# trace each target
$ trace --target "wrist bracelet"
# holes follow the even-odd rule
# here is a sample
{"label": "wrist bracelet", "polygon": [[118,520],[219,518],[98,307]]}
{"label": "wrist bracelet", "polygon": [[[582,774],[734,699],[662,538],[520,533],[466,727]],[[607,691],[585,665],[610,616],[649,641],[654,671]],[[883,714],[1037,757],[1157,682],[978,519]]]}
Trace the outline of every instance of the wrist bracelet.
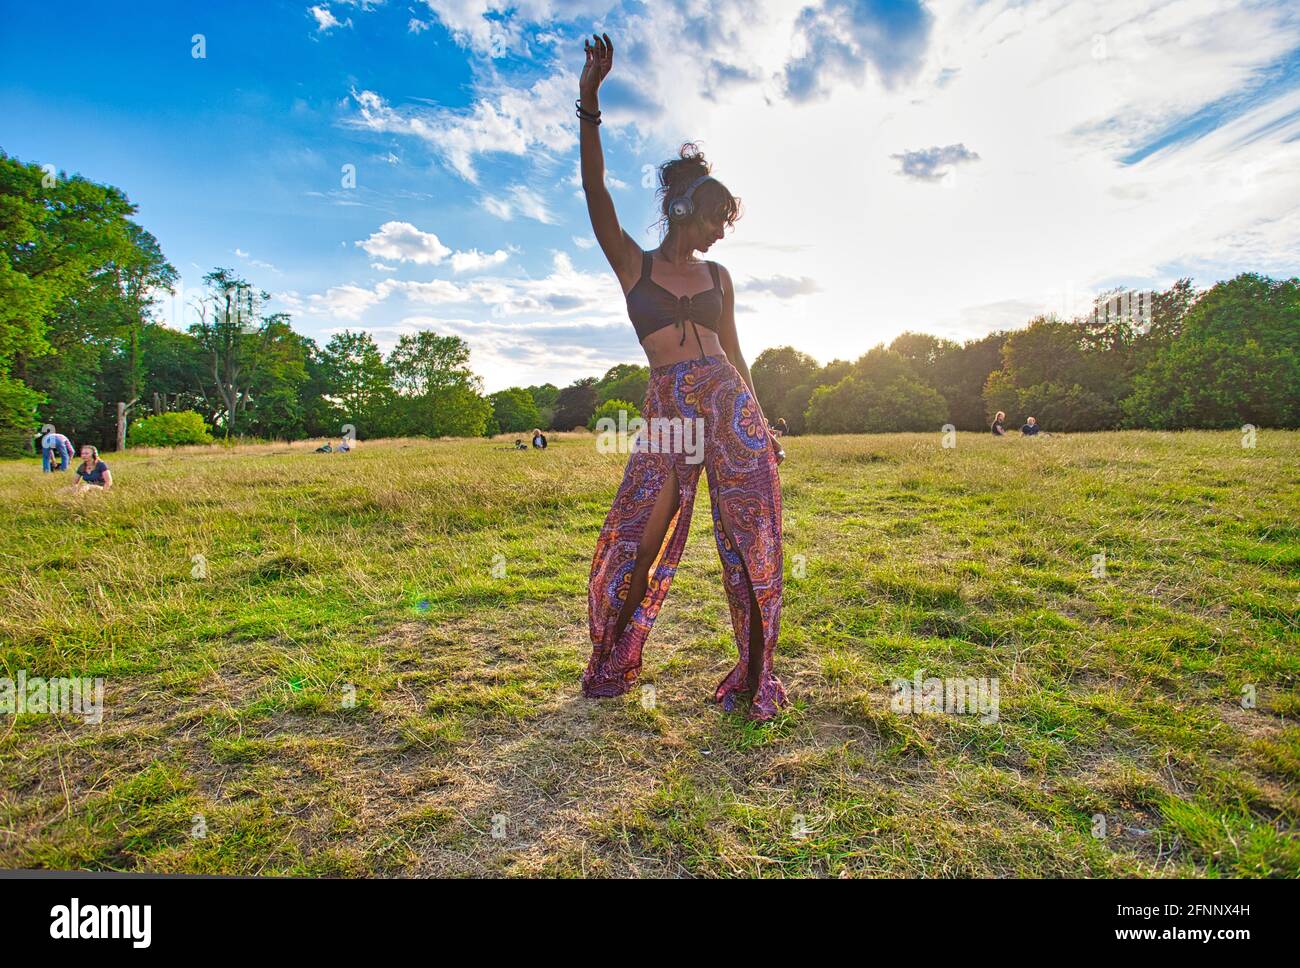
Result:
{"label": "wrist bracelet", "polygon": [[579,113],[578,112],[578,117],[583,121],[591,123],[598,126],[602,123],[600,119]]}

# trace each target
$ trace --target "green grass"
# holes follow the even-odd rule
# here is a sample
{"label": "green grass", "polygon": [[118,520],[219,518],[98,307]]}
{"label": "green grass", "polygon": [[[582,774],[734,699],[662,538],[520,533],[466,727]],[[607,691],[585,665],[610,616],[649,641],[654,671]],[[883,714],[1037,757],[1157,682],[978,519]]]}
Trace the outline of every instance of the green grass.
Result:
{"label": "green grass", "polygon": [[[1262,432],[1248,451],[1237,433],[1134,433],[998,440],[969,433],[944,450],[940,434],[792,438],[782,470],[788,579],[777,667],[795,702],[777,721],[758,727],[706,701],[735,658],[703,488],[686,556],[647,649],[643,679],[657,699],[583,700],[577,682],[589,652],[585,589],[592,548],[627,457],[600,454],[584,435],[557,435],[547,453],[518,453],[491,442],[370,441],[349,455],[317,455],[305,444],[110,456],[117,488],[79,497],[33,462],[0,463],[0,676],[103,676],[107,711],[100,726],[69,716],[0,714],[0,866],[236,874],[650,876],[1300,876],[1300,580],[1300,433]],[[891,709],[890,680],[923,676],[997,679],[999,716],[905,715]]]}

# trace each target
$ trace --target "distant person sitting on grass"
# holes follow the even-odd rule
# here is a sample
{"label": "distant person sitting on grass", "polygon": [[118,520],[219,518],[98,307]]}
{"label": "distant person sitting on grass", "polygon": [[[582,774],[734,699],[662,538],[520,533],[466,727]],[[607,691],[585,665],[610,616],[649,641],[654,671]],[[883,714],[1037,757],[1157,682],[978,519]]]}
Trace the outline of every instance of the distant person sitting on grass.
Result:
{"label": "distant person sitting on grass", "polygon": [[[63,434],[52,431],[43,437],[41,443],[42,449],[43,471],[47,473],[53,470],[63,471],[67,469],[72,461],[72,457],[75,452],[71,441]],[[56,469],[52,467],[53,461],[56,454],[59,458],[59,465]]]}
{"label": "distant person sitting on grass", "polygon": [[77,482],[72,486],[79,491],[98,490],[106,491],[110,489],[113,483],[112,476],[107,464],[99,458],[99,453],[94,446],[87,444],[81,448],[82,462],[76,469]]}
{"label": "distant person sitting on grass", "polygon": [[991,431],[994,436],[1006,436],[1004,422],[1006,418],[1005,412],[998,411],[992,424]]}
{"label": "distant person sitting on grass", "polygon": [[517,438],[514,443],[514,450],[526,450],[528,449],[522,440]]}
{"label": "distant person sitting on grass", "polygon": [[777,436],[782,437],[788,434],[788,425],[784,417],[780,417],[776,422],[774,429],[774,432]]}
{"label": "distant person sitting on grass", "polygon": [[538,429],[534,429],[532,433],[532,447],[539,449],[545,449],[547,446],[547,440],[544,434]]}
{"label": "distant person sitting on grass", "polygon": [[315,453],[332,453],[333,449],[328,441],[321,446],[315,449]]}
{"label": "distant person sitting on grass", "polygon": [[344,453],[348,452],[352,449],[348,440],[345,438],[340,440],[340,442],[337,448],[335,448],[336,452],[340,452]]}
{"label": "distant person sitting on grass", "polygon": [[1038,425],[1035,417],[1029,416],[1026,423],[1021,429],[1023,436],[1035,436],[1039,434],[1041,429]]}

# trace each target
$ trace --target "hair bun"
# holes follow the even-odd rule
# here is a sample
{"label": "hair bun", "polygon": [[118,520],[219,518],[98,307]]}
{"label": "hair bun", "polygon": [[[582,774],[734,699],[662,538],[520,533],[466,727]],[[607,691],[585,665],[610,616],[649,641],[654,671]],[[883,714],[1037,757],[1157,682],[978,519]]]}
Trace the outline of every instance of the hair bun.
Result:
{"label": "hair bun", "polygon": [[669,161],[661,166],[661,185],[671,191],[679,186],[683,187],[699,176],[710,174],[712,166],[707,162],[702,151],[692,142],[687,142],[681,146],[678,158]]}

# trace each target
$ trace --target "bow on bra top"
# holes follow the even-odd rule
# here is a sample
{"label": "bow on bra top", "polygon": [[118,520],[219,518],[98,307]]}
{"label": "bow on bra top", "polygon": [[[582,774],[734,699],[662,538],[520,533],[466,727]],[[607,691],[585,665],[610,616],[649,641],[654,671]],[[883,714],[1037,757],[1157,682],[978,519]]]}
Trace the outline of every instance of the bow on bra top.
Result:
{"label": "bow on bra top", "polygon": [[652,254],[644,252],[641,276],[626,296],[628,313],[640,342],[652,333],[670,325],[680,327],[682,331],[680,345],[684,344],[686,336],[685,323],[688,319],[716,332],[723,306],[722,294],[716,262],[707,261],[714,283],[713,288],[688,296],[676,296],[651,279]]}

